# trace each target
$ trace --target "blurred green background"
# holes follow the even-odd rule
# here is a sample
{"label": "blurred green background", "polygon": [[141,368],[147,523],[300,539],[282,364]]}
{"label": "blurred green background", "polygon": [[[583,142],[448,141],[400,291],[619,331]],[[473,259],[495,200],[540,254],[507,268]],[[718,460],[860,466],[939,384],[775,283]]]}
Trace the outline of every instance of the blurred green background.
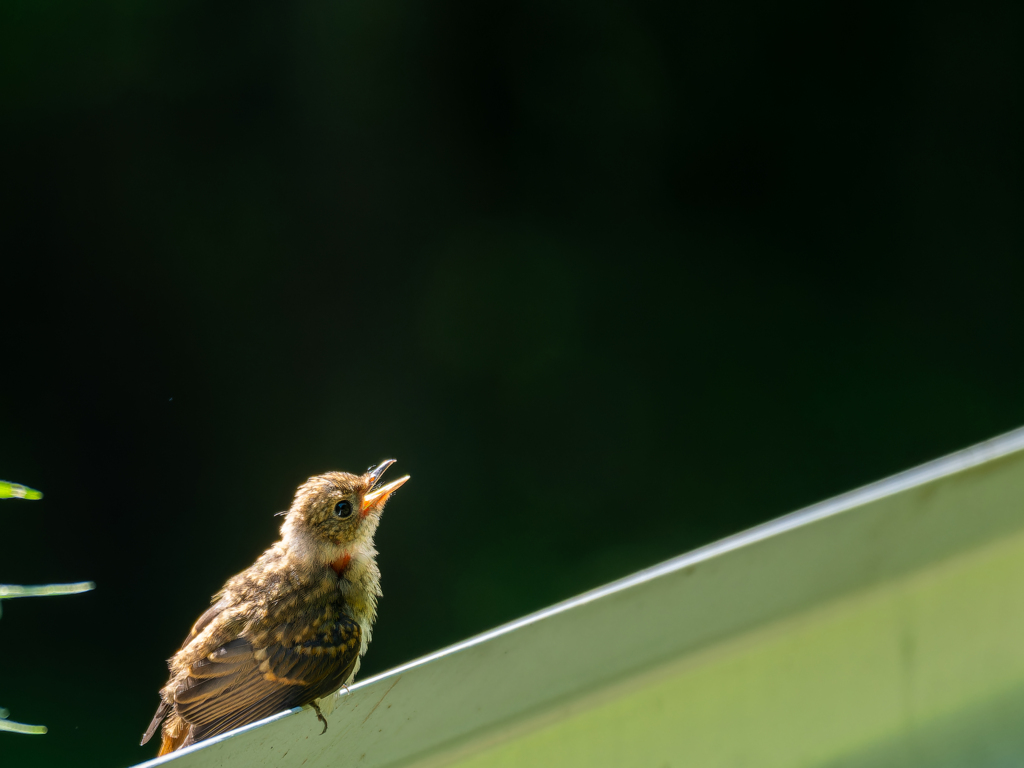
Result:
{"label": "blurred green background", "polygon": [[0,507],[0,582],[96,581],[92,594],[6,603],[0,629],[0,701],[18,721],[49,725],[45,738],[0,734],[3,765],[127,766],[155,753],[136,745],[154,710],[170,656],[216,589],[272,542],[296,484],[325,469],[359,470],[390,456],[414,479],[390,503],[378,537],[385,595],[363,677],[753,524],[1024,423],[1022,125],[1024,12],[1019,5],[593,2],[223,2],[73,3],[9,0],[0,6],[0,129],[4,150],[0,205],[0,319],[5,349],[0,381],[0,476],[43,490],[46,499]]}

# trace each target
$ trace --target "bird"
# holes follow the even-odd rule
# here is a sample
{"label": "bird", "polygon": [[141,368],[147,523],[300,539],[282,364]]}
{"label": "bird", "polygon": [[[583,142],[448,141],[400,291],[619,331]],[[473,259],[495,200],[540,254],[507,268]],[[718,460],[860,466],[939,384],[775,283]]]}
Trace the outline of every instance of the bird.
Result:
{"label": "bird", "polygon": [[252,566],[231,578],[211,600],[212,604],[195,622],[180,649],[168,661],[170,679],[160,691],[160,704],[140,744],[148,743],[162,724],[160,756],[284,710],[307,705],[314,709],[325,733],[328,724],[317,702],[352,682],[369,644],[381,589],[373,539],[385,504],[394,491],[410,480],[408,475],[381,485],[381,476],[396,461],[389,459],[359,475],[336,471],[314,476],[297,488],[280,530],[281,536]]}

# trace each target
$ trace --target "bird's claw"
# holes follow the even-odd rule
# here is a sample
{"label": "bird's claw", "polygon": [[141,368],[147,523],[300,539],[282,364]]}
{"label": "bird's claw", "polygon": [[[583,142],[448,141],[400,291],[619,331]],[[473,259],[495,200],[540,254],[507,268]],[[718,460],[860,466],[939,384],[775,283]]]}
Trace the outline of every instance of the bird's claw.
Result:
{"label": "bird's claw", "polygon": [[318,720],[323,723],[323,729],[320,735],[322,735],[326,732],[328,725],[327,721],[320,709],[317,703],[314,702],[310,704],[315,711],[317,715]]}

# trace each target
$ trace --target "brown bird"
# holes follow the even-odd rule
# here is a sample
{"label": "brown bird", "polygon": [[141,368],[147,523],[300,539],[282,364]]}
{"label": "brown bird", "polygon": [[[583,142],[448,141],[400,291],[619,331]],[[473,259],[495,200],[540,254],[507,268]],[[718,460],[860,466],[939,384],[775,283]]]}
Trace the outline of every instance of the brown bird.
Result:
{"label": "brown bird", "polygon": [[281,540],[272,545],[251,567],[230,579],[213,599],[213,604],[197,621],[179,651],[169,661],[170,679],[160,692],[162,701],[141,743],[146,745],[163,721],[161,755],[293,707],[311,705],[326,729],[327,723],[316,701],[351,683],[369,644],[380,590],[373,538],[388,497],[409,479],[408,475],[377,488],[381,476],[394,461],[389,459],[361,476],[337,471],[313,477],[299,487],[281,529]]}

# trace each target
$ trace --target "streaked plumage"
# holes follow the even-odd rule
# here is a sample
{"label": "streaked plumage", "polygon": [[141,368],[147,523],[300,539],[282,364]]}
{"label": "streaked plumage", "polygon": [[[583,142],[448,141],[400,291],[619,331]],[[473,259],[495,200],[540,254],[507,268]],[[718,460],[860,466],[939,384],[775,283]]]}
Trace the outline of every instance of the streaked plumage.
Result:
{"label": "streaked plumage", "polygon": [[141,743],[147,744],[163,721],[161,755],[286,709],[315,703],[352,681],[369,643],[380,590],[373,539],[386,498],[409,477],[374,488],[392,459],[360,476],[337,471],[314,477],[299,487],[281,530],[282,537],[248,569],[232,578],[214,598],[214,604],[198,619],[179,651],[169,661],[171,677],[160,693],[162,701]]}

